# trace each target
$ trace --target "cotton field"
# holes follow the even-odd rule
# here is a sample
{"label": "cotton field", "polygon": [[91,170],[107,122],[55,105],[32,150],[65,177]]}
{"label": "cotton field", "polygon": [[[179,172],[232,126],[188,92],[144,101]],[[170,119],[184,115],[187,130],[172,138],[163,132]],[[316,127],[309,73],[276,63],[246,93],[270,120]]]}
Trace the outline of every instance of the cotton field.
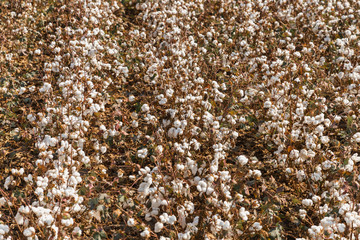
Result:
{"label": "cotton field", "polygon": [[133,239],[182,240],[305,239],[360,239],[360,83],[360,1],[356,0],[59,0],[2,0],[0,7],[0,240],[34,239]]}

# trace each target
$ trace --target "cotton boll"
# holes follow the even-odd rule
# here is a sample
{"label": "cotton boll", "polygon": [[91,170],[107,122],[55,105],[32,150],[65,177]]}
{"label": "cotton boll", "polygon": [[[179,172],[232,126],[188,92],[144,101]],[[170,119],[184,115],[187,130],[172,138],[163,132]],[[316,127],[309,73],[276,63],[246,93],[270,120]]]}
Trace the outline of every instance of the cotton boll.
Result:
{"label": "cotton boll", "polygon": [[270,108],[272,105],[271,101],[266,101],[264,104],[264,108]]}
{"label": "cotton boll", "polygon": [[15,217],[15,220],[18,225],[23,225],[24,221],[24,217],[18,212]]}
{"label": "cotton boll", "polygon": [[61,224],[68,227],[74,224],[74,222],[73,218],[68,218],[70,219],[63,219],[61,220]]}
{"label": "cotton boll", "polygon": [[29,214],[30,212],[30,208],[27,206],[22,206],[19,208],[19,212],[23,214]]}
{"label": "cotton boll", "polygon": [[302,199],[302,204],[305,206],[309,207],[313,205],[313,201],[310,199],[304,199],[303,201]]}
{"label": "cotton boll", "polygon": [[137,121],[135,120],[132,121],[132,126],[133,128],[137,128],[139,125]]}
{"label": "cotton boll", "polygon": [[144,112],[148,112],[150,109],[148,104],[144,104],[143,106],[142,104],[141,111]]}
{"label": "cotton boll", "polygon": [[72,232],[73,235],[77,236],[81,236],[82,232],[82,231],[79,227],[75,227]]}
{"label": "cotton boll", "polygon": [[135,226],[135,220],[133,218],[129,218],[127,222],[127,224],[130,228],[131,227]]}
{"label": "cotton boll", "polygon": [[177,220],[176,216],[172,215],[173,216],[169,216],[167,223],[168,221],[168,224],[173,225]]}
{"label": "cotton boll", "polygon": [[139,234],[144,238],[146,238],[150,237],[150,233],[147,227],[146,227],[144,231]]}
{"label": "cotton boll", "polygon": [[166,96],[168,97],[172,97],[174,92],[174,90],[172,89],[167,89],[166,92]]}
{"label": "cotton boll", "polygon": [[312,197],[312,201],[315,203],[319,202],[321,199],[321,197],[315,195],[315,196]]}
{"label": "cotton boll", "polygon": [[19,90],[18,94],[21,95],[26,91],[26,88],[22,87],[19,89]]}
{"label": "cotton boll", "polygon": [[243,166],[247,164],[248,162],[248,158],[246,156],[242,155],[240,156],[239,157],[238,155],[237,160],[241,166]]}
{"label": "cotton boll", "polygon": [[250,230],[255,231],[260,231],[262,228],[261,224],[259,222],[255,222],[250,228]]}
{"label": "cotton boll", "polygon": [[339,232],[341,233],[345,232],[346,228],[346,225],[342,223],[339,223],[336,225]]}
{"label": "cotton boll", "polygon": [[10,229],[8,226],[9,225],[0,224],[0,235],[0,239],[2,236],[1,235],[5,235],[5,234],[9,233]]}
{"label": "cotton boll", "polygon": [[147,154],[148,154],[148,150],[145,148],[143,149],[141,149],[137,151],[137,155],[138,157],[143,159],[146,158]]}
{"label": "cotton boll", "polygon": [[253,170],[253,174],[255,178],[260,178],[261,176],[262,175],[260,170]]}
{"label": "cotton boll", "polygon": [[106,146],[101,146],[100,150],[102,154],[106,153],[107,149]]}
{"label": "cotton boll", "polygon": [[330,140],[328,136],[322,136],[320,139],[323,144],[325,144],[329,143]]}
{"label": "cotton boll", "polygon": [[163,105],[167,103],[167,99],[166,98],[163,98],[159,101],[159,105]]}
{"label": "cotton boll", "polygon": [[27,237],[31,237],[35,235],[35,231],[34,227],[32,227],[25,229],[23,232],[24,236]]}
{"label": "cotton boll", "polygon": [[158,221],[155,225],[154,232],[157,233],[161,231],[164,226],[163,223],[159,222]]}
{"label": "cotton boll", "polygon": [[157,154],[161,154],[163,151],[163,146],[162,145],[158,145],[155,150],[155,151]]}
{"label": "cotton boll", "polygon": [[299,215],[301,219],[304,219],[306,217],[307,211],[303,209],[300,209],[299,211]]}
{"label": "cotton boll", "polygon": [[241,207],[239,212],[239,216],[243,219],[241,220],[247,221],[248,219],[248,215],[249,215],[251,214],[247,211],[246,211],[244,207]]}
{"label": "cotton boll", "polygon": [[199,181],[197,185],[197,190],[200,192],[205,192],[207,187],[207,183],[203,181]]}

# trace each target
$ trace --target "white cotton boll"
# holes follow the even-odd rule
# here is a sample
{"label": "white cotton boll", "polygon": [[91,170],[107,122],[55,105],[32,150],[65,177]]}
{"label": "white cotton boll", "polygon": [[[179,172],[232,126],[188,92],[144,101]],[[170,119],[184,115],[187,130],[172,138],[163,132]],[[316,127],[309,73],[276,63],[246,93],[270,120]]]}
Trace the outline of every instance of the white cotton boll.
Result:
{"label": "white cotton boll", "polygon": [[323,144],[325,144],[329,143],[330,140],[328,136],[322,136],[320,139]]}
{"label": "white cotton boll", "polygon": [[355,141],[359,143],[360,141],[360,132],[357,132],[359,133],[355,133],[353,136],[353,139],[355,139]]}
{"label": "white cotton boll", "polygon": [[231,228],[230,222],[229,221],[225,221],[225,223],[224,221],[222,226],[223,230],[227,231],[228,230]]}
{"label": "white cotton boll", "polygon": [[79,228],[81,227],[75,227],[72,232],[72,234],[77,236],[81,236],[82,232],[83,231]]}
{"label": "white cotton boll", "polygon": [[26,88],[22,87],[19,89],[19,90],[18,94],[21,95],[26,91]]}
{"label": "white cotton boll", "polygon": [[0,207],[4,206],[7,202],[5,198],[3,197],[1,198],[0,199]]}
{"label": "white cotton boll", "polygon": [[172,89],[167,89],[166,92],[166,96],[168,97],[172,97],[174,92],[174,90]]}
{"label": "white cotton boll", "polygon": [[322,219],[321,222],[321,226],[325,227],[324,228],[324,229],[328,229],[330,226],[334,224],[334,218],[330,217],[326,217]]}
{"label": "white cotton boll", "polygon": [[173,225],[177,220],[176,216],[172,215],[170,216],[169,217],[167,222],[169,223],[167,224]]}
{"label": "white cotton boll", "polygon": [[24,217],[18,212],[15,217],[15,220],[18,225],[23,225],[24,221]]}
{"label": "white cotton boll", "polygon": [[239,216],[243,219],[241,220],[247,221],[248,219],[248,215],[249,215],[251,214],[247,211],[246,211],[244,207],[241,207],[239,212]]}
{"label": "white cotton boll", "polygon": [[90,158],[87,156],[86,156],[82,158],[81,161],[82,163],[87,164],[90,162]]}
{"label": "white cotton boll", "polygon": [[304,199],[303,201],[302,199],[302,204],[305,206],[309,207],[313,205],[313,201],[310,199]]}
{"label": "white cotton boll", "polygon": [[250,228],[250,230],[256,231],[260,231],[262,228],[261,224],[259,222],[255,222]]}
{"label": "white cotton boll", "polygon": [[40,55],[41,54],[41,50],[39,49],[37,49],[34,51],[35,55]]}
{"label": "white cotton boll", "polygon": [[106,146],[101,146],[100,150],[102,154],[106,153],[107,149]]}
{"label": "white cotton boll", "polygon": [[158,145],[155,150],[155,151],[157,154],[161,154],[162,153],[164,148],[163,147],[162,145]]}
{"label": "white cotton boll", "polygon": [[0,238],[0,240],[2,236],[1,235],[3,235],[7,234],[10,230],[11,229],[7,226],[9,225],[0,224]]}
{"label": "white cotton boll", "polygon": [[312,201],[315,203],[319,202],[321,199],[321,197],[320,196],[316,196],[316,195],[312,197]]}
{"label": "white cotton boll", "polygon": [[182,164],[177,164],[176,167],[177,170],[181,171],[185,169],[185,166]]}
{"label": "white cotton boll", "polygon": [[50,84],[46,82],[45,82],[43,86],[44,87],[42,87],[38,90],[42,93],[45,93],[49,91],[51,88],[51,84]]}
{"label": "white cotton boll", "polygon": [[127,222],[127,224],[130,228],[131,227],[135,226],[135,220],[133,218],[129,218]]}
{"label": "white cotton boll", "polygon": [[82,208],[81,207],[79,204],[75,204],[72,208],[73,213],[74,212],[78,212],[81,211]]}
{"label": "white cotton boll", "polygon": [[306,217],[307,211],[303,209],[300,209],[299,211],[299,215],[301,219],[304,219]]}
{"label": "white cotton boll", "polygon": [[30,208],[27,206],[22,206],[19,208],[19,212],[25,214],[29,214],[30,212]]}
{"label": "white cotton boll", "polygon": [[326,119],[324,120],[324,124],[326,127],[330,127],[331,123],[332,122],[328,119]]}
{"label": "white cotton boll", "polygon": [[27,118],[30,122],[34,122],[36,120],[36,116],[32,115],[34,114],[29,114],[28,116],[27,114]]}
{"label": "white cotton boll", "polygon": [[157,233],[161,231],[164,226],[163,223],[159,222],[158,221],[155,225],[154,232]]}
{"label": "white cotton boll", "polygon": [[215,190],[215,189],[209,186],[206,191],[207,196],[208,195],[212,194]]}
{"label": "white cotton boll", "polygon": [[336,123],[340,122],[341,118],[341,116],[336,115],[334,118],[334,120]]}
{"label": "white cotton boll", "polygon": [[260,178],[261,176],[262,175],[260,170],[253,170],[253,176],[256,178]]}
{"label": "white cotton boll", "polygon": [[51,225],[54,220],[53,216],[49,214],[44,214],[39,218],[38,222],[39,220],[39,225],[42,226],[44,226],[46,224],[47,226]]}
{"label": "white cotton boll", "polygon": [[135,97],[132,95],[130,95],[128,99],[129,99],[129,102],[131,102],[135,101]]}
{"label": "white cotton boll", "polygon": [[137,121],[135,120],[133,120],[132,123],[132,127],[137,128],[139,125]]}
{"label": "white cotton boll", "polygon": [[145,238],[150,237],[150,233],[147,227],[146,227],[144,231],[140,233],[141,236]]}
{"label": "white cotton boll", "polygon": [[100,129],[100,130],[105,132],[106,131],[106,127],[103,125],[101,125],[99,129]]}
{"label": "white cotton boll", "polygon": [[73,218],[68,218],[70,219],[63,219],[61,220],[61,224],[67,226],[68,227],[74,224],[74,222]]}
{"label": "white cotton boll", "polygon": [[351,161],[352,160],[356,163],[360,162],[360,156],[359,158],[358,153],[356,153],[351,157]]}
{"label": "white cotton boll", "polygon": [[10,185],[13,181],[13,176],[9,176],[5,179],[4,188],[7,189],[8,189]]}
{"label": "white cotton boll", "polygon": [[198,182],[197,186],[197,190],[200,192],[205,192],[207,187],[207,183],[201,180],[201,181]]}
{"label": "white cotton boll", "polygon": [[29,86],[29,91],[32,92],[34,92],[36,88],[35,86],[31,86],[30,88]]}
{"label": "white cotton boll", "polygon": [[167,99],[166,98],[162,98],[159,102],[160,105],[163,105],[167,103]]}
{"label": "white cotton boll", "polygon": [[148,150],[145,148],[143,149],[141,149],[137,151],[137,155],[138,157],[143,159],[146,158],[147,154],[148,154]]}
{"label": "white cotton boll", "polygon": [[143,106],[142,104],[141,111],[144,112],[148,112],[150,109],[148,104],[144,104]]}
{"label": "white cotton boll", "polygon": [[264,104],[264,108],[270,108],[272,105],[271,101],[266,101]]}
{"label": "white cotton boll", "polygon": [[247,164],[248,163],[248,159],[245,155],[241,155],[237,157],[237,160],[241,166],[243,166]]}
{"label": "white cotton boll", "polygon": [[54,147],[58,142],[59,141],[55,138],[50,138],[49,143],[50,146]]}
{"label": "white cotton boll", "polygon": [[339,232],[341,233],[345,232],[346,228],[346,225],[342,223],[339,223],[336,225]]}
{"label": "white cotton boll", "polygon": [[35,235],[35,231],[34,227],[32,227],[25,229],[23,232],[24,236],[27,237],[31,237]]}

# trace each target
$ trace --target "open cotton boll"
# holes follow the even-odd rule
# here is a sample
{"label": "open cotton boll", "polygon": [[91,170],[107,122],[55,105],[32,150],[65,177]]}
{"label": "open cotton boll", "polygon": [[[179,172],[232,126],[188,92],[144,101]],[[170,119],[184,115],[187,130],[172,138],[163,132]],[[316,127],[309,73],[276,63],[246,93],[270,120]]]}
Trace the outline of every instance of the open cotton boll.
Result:
{"label": "open cotton boll", "polygon": [[144,238],[146,238],[150,236],[150,232],[146,226],[145,230],[140,233],[140,235]]}
{"label": "open cotton boll", "polygon": [[144,112],[148,112],[150,109],[148,104],[144,104],[143,106],[142,104],[141,111]]}
{"label": "open cotton boll", "polygon": [[73,235],[77,236],[81,236],[82,234],[82,229],[81,231],[80,227],[75,227],[72,232]]}
{"label": "open cotton boll", "polygon": [[9,233],[10,229],[8,225],[0,224],[0,235],[0,239],[2,236],[1,235],[5,235],[5,234]]}
{"label": "open cotton boll", "polygon": [[26,229],[23,231],[24,236],[27,237],[31,237],[35,235],[35,231],[34,227],[30,227]]}
{"label": "open cotton boll", "polygon": [[103,154],[106,153],[107,149],[106,146],[101,146],[100,150],[102,154],[103,152]]}
{"label": "open cotton boll", "polygon": [[138,157],[143,159],[146,158],[147,154],[148,154],[148,150],[146,148],[142,148],[144,149],[141,149],[137,151],[137,155]]}
{"label": "open cotton boll", "polygon": [[305,206],[309,207],[313,205],[313,201],[310,199],[304,199],[303,201],[302,199],[302,204]]}
{"label": "open cotton boll", "polygon": [[18,225],[23,225],[24,221],[24,216],[23,218],[22,214],[19,213],[21,212],[18,212],[15,217],[15,220]]}
{"label": "open cotton boll", "polygon": [[163,223],[159,222],[158,221],[155,225],[154,232],[158,233],[159,232],[161,231],[164,226]]}
{"label": "open cotton boll", "polygon": [[135,226],[135,220],[133,218],[129,218],[127,222],[127,224],[130,228],[131,227]]}
{"label": "open cotton boll", "polygon": [[74,222],[73,218],[68,218],[70,219],[63,219],[61,220],[61,224],[68,227],[74,224]]}
{"label": "open cotton boll", "polygon": [[243,219],[241,220],[247,221],[248,219],[248,215],[250,215],[250,212],[246,211],[244,207],[241,207],[239,212],[239,216]]}
{"label": "open cotton boll", "polygon": [[201,180],[201,181],[198,182],[197,186],[197,190],[200,192],[205,192],[207,188],[207,183],[206,182]]}
{"label": "open cotton boll", "polygon": [[248,162],[248,158],[246,156],[242,155],[241,155],[237,157],[237,159],[240,165],[243,166],[247,164]]}

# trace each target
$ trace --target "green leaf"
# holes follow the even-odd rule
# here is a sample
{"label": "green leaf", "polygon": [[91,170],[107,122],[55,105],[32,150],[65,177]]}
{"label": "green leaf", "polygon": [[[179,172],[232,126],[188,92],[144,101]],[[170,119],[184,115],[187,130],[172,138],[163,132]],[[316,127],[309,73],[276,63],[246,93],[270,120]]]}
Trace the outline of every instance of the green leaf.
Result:
{"label": "green leaf", "polygon": [[97,206],[99,202],[99,199],[97,198],[92,198],[94,199],[90,199],[89,202],[90,209],[92,210],[96,209]]}

